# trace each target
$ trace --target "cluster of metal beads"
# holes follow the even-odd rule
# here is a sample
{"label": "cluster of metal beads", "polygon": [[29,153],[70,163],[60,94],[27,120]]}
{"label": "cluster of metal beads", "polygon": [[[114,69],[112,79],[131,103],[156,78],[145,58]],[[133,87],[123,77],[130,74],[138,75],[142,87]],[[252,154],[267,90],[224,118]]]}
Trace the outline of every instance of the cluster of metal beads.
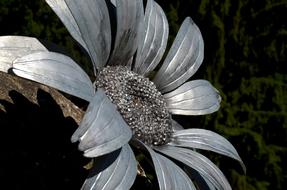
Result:
{"label": "cluster of metal beads", "polygon": [[166,104],[162,95],[157,89],[154,83],[148,79],[133,72],[122,66],[108,66],[98,73],[95,83],[97,88],[102,88],[105,90],[106,94],[117,107],[119,111],[133,132],[133,137],[136,138],[149,145],[162,145],[168,143],[170,139],[172,131],[171,122],[171,117],[168,111]]}

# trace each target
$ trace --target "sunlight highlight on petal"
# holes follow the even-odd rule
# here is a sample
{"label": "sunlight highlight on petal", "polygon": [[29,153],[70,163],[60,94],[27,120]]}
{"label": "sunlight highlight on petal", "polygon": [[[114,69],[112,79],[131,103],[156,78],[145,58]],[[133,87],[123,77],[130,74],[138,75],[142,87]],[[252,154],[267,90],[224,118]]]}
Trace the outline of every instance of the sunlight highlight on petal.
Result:
{"label": "sunlight highlight on petal", "polygon": [[111,45],[111,32],[109,15],[107,6],[104,0],[65,0],[67,5],[79,28],[82,37],[84,41],[87,46],[89,54],[93,62],[95,71],[104,67],[108,59],[110,53]]}
{"label": "sunlight highlight on petal", "polygon": [[[96,159],[95,164],[90,173],[90,177],[86,179],[81,189],[84,190],[123,190],[130,189],[136,177],[137,171],[137,162],[133,152],[129,145],[124,145],[121,150],[119,155],[115,154],[107,155],[100,159]],[[116,160],[110,165],[106,169],[105,167],[108,163],[115,156],[117,156]]]}
{"label": "sunlight highlight on petal", "polygon": [[194,80],[184,84],[175,90],[171,92],[163,95],[166,101],[169,110],[172,114],[187,115],[203,115],[212,113],[218,110],[220,106],[221,98],[218,91],[206,80]]}
{"label": "sunlight highlight on petal", "polygon": [[13,61],[18,58],[30,54],[42,51],[47,52],[49,51],[35,38],[20,36],[1,36],[0,39],[0,71],[5,72],[7,73],[10,68],[11,70]]}
{"label": "sunlight highlight on petal", "polygon": [[79,65],[74,62],[71,58],[66,56],[62,54],[51,52],[39,52],[30,54],[14,60],[13,65],[13,72],[18,76],[38,82],[47,85],[83,99],[89,101],[93,99],[94,93],[94,89],[93,85],[88,76],[82,69]]}
{"label": "sunlight highlight on petal", "polygon": [[245,172],[246,172],[246,168],[244,164],[233,145],[223,137],[211,131],[203,129],[187,129],[185,130],[177,131],[173,134],[172,139],[172,141],[168,144],[170,145],[182,147],[193,148],[201,149],[215,152],[232,158],[240,162],[241,165],[244,171]]}
{"label": "sunlight highlight on petal", "polygon": [[228,190],[232,190],[232,189],[229,183],[222,172],[220,171],[216,165],[212,163],[209,159],[202,155],[196,152],[189,149],[182,148],[170,146],[171,145],[167,145],[160,147],[156,148],[156,149],[164,154],[173,158],[179,161],[196,170],[203,176],[211,182],[217,189]]}
{"label": "sunlight highlight on petal", "polygon": [[146,10],[145,12],[144,23],[141,30],[144,31],[141,33],[140,40],[136,60],[135,64],[134,71],[145,76],[146,76],[152,71],[153,71],[160,61],[165,51],[167,43],[169,30],[169,26],[165,15],[161,7],[157,3],[152,0],[149,0],[147,4]]}
{"label": "sunlight highlight on petal", "polygon": [[74,39],[85,48],[87,52],[89,52],[80,30],[75,19],[72,14],[65,1],[66,0],[45,0],[47,3],[57,15],[61,20]]}
{"label": "sunlight highlight on petal", "polygon": [[103,90],[98,89],[85,114],[79,127],[75,132],[72,137],[72,142],[80,141],[79,148],[80,150],[85,151],[84,154],[87,157],[95,157],[103,155],[111,152],[121,147],[129,141],[132,135],[131,130],[123,119],[119,112],[117,110],[115,105],[111,103],[109,99],[105,94]]}
{"label": "sunlight highlight on petal", "polygon": [[127,65],[134,54],[137,48],[138,44],[139,31],[143,18],[143,7],[142,0],[117,0],[116,3],[117,29],[115,43],[113,51],[109,61],[108,65],[120,65],[124,66]]}
{"label": "sunlight highlight on petal", "polygon": [[204,45],[201,33],[199,29],[196,24],[192,20],[192,19],[188,17],[184,21],[178,33],[174,42],[171,47],[169,52],[162,66],[157,73],[153,81],[155,82],[159,89],[163,93],[168,92],[176,88],[182,84],[187,80],[197,71],[203,60],[204,49]]}
{"label": "sunlight highlight on petal", "polygon": [[152,159],[157,177],[160,189],[161,190],[175,190],[173,189],[182,190],[188,190],[186,189],[192,190],[196,190],[195,186],[185,172],[178,166],[170,160],[167,158],[157,153],[151,149],[151,148],[139,141],[136,141],[135,143],[148,151]]}

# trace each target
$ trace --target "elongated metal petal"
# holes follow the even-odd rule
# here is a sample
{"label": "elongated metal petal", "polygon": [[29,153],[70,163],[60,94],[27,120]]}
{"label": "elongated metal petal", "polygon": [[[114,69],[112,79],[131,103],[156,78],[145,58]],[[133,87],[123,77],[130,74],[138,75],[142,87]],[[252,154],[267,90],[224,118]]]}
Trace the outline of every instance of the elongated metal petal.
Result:
{"label": "elongated metal petal", "polygon": [[8,72],[8,70],[12,68],[12,64],[14,60],[20,57],[37,52],[42,51],[48,51],[36,38],[19,36],[1,36],[0,39],[0,71],[4,72]]}
{"label": "elongated metal petal", "polygon": [[111,32],[109,15],[107,6],[104,0],[65,0],[66,3],[79,28],[83,40],[87,46],[89,54],[94,64],[94,68],[101,69],[106,63],[108,59],[110,53],[111,45]]}
{"label": "elongated metal petal", "polygon": [[116,3],[117,25],[117,29],[115,43],[114,47],[113,52],[109,61],[109,65],[127,65],[129,61],[134,54],[137,48],[138,44],[138,40],[139,28],[142,22],[143,18],[143,4],[142,0],[117,0]]}
{"label": "elongated metal petal", "polygon": [[186,18],[183,23],[169,52],[162,66],[153,80],[158,87],[161,92],[167,92],[172,90],[176,88],[182,84],[187,80],[197,71],[203,60],[204,52],[204,45],[203,41],[202,36],[199,29],[196,25],[191,18]]}
{"label": "elongated metal petal", "polygon": [[81,189],[84,190],[125,190],[130,189],[136,177],[137,171],[137,163],[134,154],[132,150],[128,144],[127,144],[122,147],[120,154],[117,159],[108,167],[101,171],[102,167],[107,164],[106,163],[109,159],[107,158],[99,160],[96,160],[95,164],[90,174],[92,174],[85,181]]}
{"label": "elongated metal petal", "polygon": [[183,130],[185,129],[176,121],[172,119],[172,127],[174,131]]}
{"label": "elongated metal petal", "polygon": [[202,155],[196,152],[189,149],[182,148],[170,146],[171,145],[167,145],[156,148],[155,149],[183,163],[199,172],[199,173],[211,182],[217,189],[222,190],[231,190],[231,187],[224,175],[218,168],[215,164],[212,163],[209,159]]}
{"label": "elongated metal petal", "polygon": [[184,147],[201,149],[215,152],[232,158],[240,162],[241,166],[245,172],[246,168],[243,162],[238,153],[231,143],[223,137],[211,131],[203,129],[196,129],[192,128],[194,129],[188,129],[174,132],[172,136],[172,139],[169,145]]}
{"label": "elongated metal petal", "polygon": [[57,15],[70,33],[73,38],[86,49],[87,52],[90,52],[89,51],[84,40],[78,25],[77,24],[75,19],[68,7],[65,1],[66,0],[45,0],[47,3]]}
{"label": "elongated metal petal", "polygon": [[170,93],[164,94],[164,97],[167,103],[167,107],[172,114],[187,115],[203,115],[207,114],[212,113],[218,110],[220,106],[221,98],[218,91],[206,80],[195,80],[186,83]]}
{"label": "elongated metal petal", "polygon": [[93,85],[88,76],[72,59],[62,54],[51,52],[38,52],[36,53],[30,54],[14,60],[13,65],[13,72],[18,76],[38,82],[55,88],[88,101],[90,101],[94,95],[94,89]]}
{"label": "elongated metal petal", "polygon": [[111,3],[115,6],[116,6],[116,0],[110,0]]}
{"label": "elongated metal petal", "polygon": [[138,73],[144,75],[148,75],[150,71],[154,70],[160,61],[164,53],[167,44],[168,38],[169,28],[167,19],[161,7],[153,0],[149,0],[147,4],[146,10],[145,12],[144,23],[140,39],[134,70]]}
{"label": "elongated metal petal", "polygon": [[209,180],[205,177],[202,178],[205,180],[205,181],[209,189],[210,190],[216,190],[216,187],[209,181],[211,180]]}
{"label": "elongated metal petal", "polygon": [[184,170],[191,179],[193,179],[193,181],[200,190],[202,189],[203,190],[216,190],[215,186],[206,178],[198,173],[197,171],[187,166],[186,167],[185,165]]}
{"label": "elongated metal petal", "polygon": [[75,132],[71,138],[72,142],[80,141],[79,148],[80,150],[85,151],[84,154],[87,157],[95,157],[103,155],[111,152],[121,147],[129,141],[132,135],[132,133],[130,129],[123,119],[120,114],[117,110],[115,105],[110,102],[109,98],[105,95],[104,90],[98,89],[85,114],[79,127]]}
{"label": "elongated metal petal", "polygon": [[182,190],[196,190],[195,186],[187,175],[183,170],[170,160],[163,156],[153,151],[151,148],[139,141],[137,141],[137,144],[141,144],[141,147],[143,147],[148,151],[152,158],[156,173],[160,190],[175,190],[173,189]]}

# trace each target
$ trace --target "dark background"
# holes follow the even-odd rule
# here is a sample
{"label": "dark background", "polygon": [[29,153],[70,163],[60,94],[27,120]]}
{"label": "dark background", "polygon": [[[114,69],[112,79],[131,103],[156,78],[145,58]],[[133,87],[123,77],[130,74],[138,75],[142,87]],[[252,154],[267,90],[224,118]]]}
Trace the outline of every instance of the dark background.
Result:
{"label": "dark background", "polygon": [[[205,128],[216,132],[228,138],[237,149],[247,167],[247,174],[244,175],[238,164],[233,160],[212,154],[207,154],[223,171],[229,180],[234,190],[283,190],[287,185],[287,151],[286,147],[287,141],[287,74],[286,52],[287,44],[287,1],[267,0],[256,1],[252,0],[204,0],[200,1],[190,0],[157,0],[168,16],[170,27],[170,45],[185,17],[190,16],[200,28],[205,42],[205,58],[203,64],[193,79],[202,78],[209,80],[220,92],[223,99],[221,108],[218,112],[208,116],[192,117],[177,117],[178,121],[186,128],[196,127]],[[37,155],[37,148],[27,151],[33,155],[21,155],[21,149],[11,156],[12,160],[0,163],[0,183],[5,182],[11,184],[11,189],[23,189],[30,186],[32,189],[76,189],[80,187],[86,174],[81,168],[78,154],[73,152],[77,147],[68,145],[68,149],[64,148],[65,143],[60,137],[56,136],[56,142],[63,142],[62,149],[52,150],[51,156]],[[82,53],[59,20],[43,0],[0,0],[0,35],[16,35],[33,36],[40,39],[53,42],[61,47],[91,74],[91,66],[88,59]],[[54,126],[56,131],[64,125],[72,124],[60,117],[50,124]],[[66,161],[61,161],[62,157],[52,153],[63,155],[62,150],[71,150],[72,154]],[[53,139],[47,138],[48,143],[44,143],[46,150],[56,147],[53,143]],[[11,113],[24,111],[19,104],[16,108],[12,106]],[[61,129],[59,133],[69,140],[71,131],[67,130],[68,135]],[[1,137],[14,131],[0,130]],[[1,148],[10,139],[6,137],[1,141]],[[31,133],[26,131],[26,139],[32,139]],[[0,115],[1,122],[8,118]],[[9,114],[9,122],[13,119],[13,114]],[[0,157],[4,157],[6,152],[2,150]],[[137,184],[142,184],[139,179],[134,188],[138,189]],[[27,141],[28,146],[32,146],[34,142]],[[54,135],[42,132],[38,135]],[[51,162],[56,162],[51,166],[46,164]],[[46,114],[42,107],[42,115]],[[38,137],[38,143],[43,138]],[[43,124],[43,128],[50,126]],[[18,141],[25,142],[25,138]],[[40,160],[37,167],[37,159]],[[17,182],[21,185],[12,184]],[[143,182],[148,186],[148,182]]]}

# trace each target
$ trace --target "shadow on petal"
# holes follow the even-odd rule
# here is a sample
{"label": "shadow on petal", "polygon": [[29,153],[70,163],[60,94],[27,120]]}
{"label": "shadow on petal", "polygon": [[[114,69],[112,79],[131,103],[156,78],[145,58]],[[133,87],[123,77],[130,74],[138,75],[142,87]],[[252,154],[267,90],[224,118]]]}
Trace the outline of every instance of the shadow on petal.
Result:
{"label": "shadow on petal", "polygon": [[130,189],[133,184],[137,174],[136,163],[137,163],[134,154],[132,150],[128,144],[125,144],[121,149],[96,159],[95,164],[89,176],[84,183],[82,187],[83,190],[96,190],[100,189],[102,190],[123,189]]}

